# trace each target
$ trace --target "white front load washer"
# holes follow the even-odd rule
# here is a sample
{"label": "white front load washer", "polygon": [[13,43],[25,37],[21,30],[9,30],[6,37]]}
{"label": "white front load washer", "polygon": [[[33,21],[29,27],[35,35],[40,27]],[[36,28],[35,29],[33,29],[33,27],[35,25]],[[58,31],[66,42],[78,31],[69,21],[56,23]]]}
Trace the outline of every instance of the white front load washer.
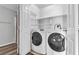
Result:
{"label": "white front load washer", "polygon": [[66,44],[65,32],[60,30],[53,30],[55,31],[51,31],[47,33],[47,55],[65,55],[66,53],[66,46],[65,42]]}
{"label": "white front load washer", "polygon": [[31,35],[32,33],[31,37],[32,47],[32,51],[33,51],[39,54],[46,54],[46,47],[45,49],[46,45],[46,43],[45,45],[46,41],[45,32],[44,31],[36,30],[32,30]]}

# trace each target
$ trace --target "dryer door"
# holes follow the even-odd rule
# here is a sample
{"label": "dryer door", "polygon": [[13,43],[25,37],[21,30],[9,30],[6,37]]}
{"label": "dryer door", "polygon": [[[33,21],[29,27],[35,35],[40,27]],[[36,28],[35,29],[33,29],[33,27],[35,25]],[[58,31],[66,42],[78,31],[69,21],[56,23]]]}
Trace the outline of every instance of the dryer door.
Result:
{"label": "dryer door", "polygon": [[32,35],[32,45],[33,43],[36,47],[37,46],[41,45],[42,41],[42,37],[40,33],[38,32],[33,32]]}
{"label": "dryer door", "polygon": [[59,52],[63,52],[65,49],[65,39],[64,35],[63,35],[59,33],[53,33],[49,35],[48,40],[49,47],[53,50]]}

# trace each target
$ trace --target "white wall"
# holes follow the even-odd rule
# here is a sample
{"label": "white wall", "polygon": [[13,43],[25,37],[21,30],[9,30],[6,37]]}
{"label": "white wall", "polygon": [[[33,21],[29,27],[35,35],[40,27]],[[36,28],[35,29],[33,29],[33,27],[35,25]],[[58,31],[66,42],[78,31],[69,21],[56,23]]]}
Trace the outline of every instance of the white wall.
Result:
{"label": "white wall", "polygon": [[29,15],[31,22],[30,20],[31,24],[31,29],[39,28],[38,27],[38,22],[37,18],[41,17],[40,16],[40,10],[36,5],[32,4],[32,6],[31,4],[29,8],[30,12],[29,10],[30,17]]}
{"label": "white wall", "polygon": [[0,4],[2,6],[6,8],[8,8],[12,10],[13,11],[17,12],[17,8],[18,10],[17,5],[18,4]]}
{"label": "white wall", "polygon": [[50,22],[49,18],[44,18],[46,19],[41,19],[38,21],[39,27],[39,29],[43,29],[45,31],[49,29],[50,29],[51,25],[50,27]]}
{"label": "white wall", "polygon": [[14,31],[15,33],[14,28],[15,28],[14,23],[14,17],[16,17],[16,12],[15,12],[4,7],[0,6],[0,46],[6,45],[12,42],[16,42],[14,38],[14,34],[15,36]]}
{"label": "white wall", "polygon": [[33,22],[35,20],[34,16],[35,14],[37,18],[38,17],[37,14],[38,16],[38,11],[36,6],[34,5],[20,5],[20,43],[18,44],[20,44],[19,48],[20,46],[19,51],[20,49],[19,54],[28,54],[26,53],[30,52],[31,48],[31,44],[30,41],[31,43],[30,39],[31,41],[30,35],[32,24],[32,20]]}
{"label": "white wall", "polygon": [[[45,18],[49,18],[47,19],[48,21],[47,22],[51,24],[51,26],[50,25],[49,26],[48,25],[46,26],[48,30],[48,28],[51,28],[53,30],[55,24],[61,24],[61,25],[63,29],[67,29],[67,5],[63,4],[63,5],[59,4],[57,5],[56,3],[55,5],[50,5],[50,6],[40,9],[40,17],[39,17],[39,20],[41,18],[41,20],[45,20]],[[44,21],[44,23],[43,24],[46,23],[46,21]],[[42,28],[45,28],[42,26]],[[50,17],[52,17],[51,19]],[[49,22],[49,21],[51,21]],[[43,19],[44,18],[44,19]],[[43,21],[42,21],[43,22]]]}
{"label": "white wall", "polygon": [[66,20],[67,20],[65,16],[56,16],[58,17],[53,17],[49,18],[48,16],[48,18],[40,19],[38,25],[39,23],[39,29],[44,29],[46,31],[54,30],[54,26],[57,24],[60,24],[63,30],[64,28],[65,30],[67,23],[66,25]]}
{"label": "white wall", "polygon": [[40,10],[36,5],[32,4],[31,4],[29,8],[29,9],[32,13],[36,15],[36,17],[37,19],[40,15]]}
{"label": "white wall", "polygon": [[[40,17],[39,17],[39,20],[41,18],[41,21],[43,25],[44,25],[45,22],[46,24],[48,23],[51,24],[51,26],[50,25],[44,26],[44,27],[42,25],[41,28],[48,29],[48,28],[51,28],[53,30],[54,29],[54,26],[55,24],[61,24],[62,28],[66,29],[67,26],[66,25],[67,25],[67,5],[65,5],[63,4],[62,6],[60,3],[59,5],[56,4],[56,5],[50,5],[50,6],[40,9]],[[50,18],[51,16],[52,18]],[[44,28],[44,27],[46,27],[46,28]],[[48,21],[45,21],[48,20]],[[50,22],[49,22],[50,21]],[[41,24],[41,23],[40,23]]]}
{"label": "white wall", "polygon": [[67,6],[63,4],[64,5],[58,4],[60,5],[55,4],[57,5],[52,5],[41,9],[40,16],[41,17],[46,17],[57,16],[62,15],[67,13],[66,8],[67,10]]}
{"label": "white wall", "polygon": [[[59,16],[59,17],[54,17],[53,19],[51,19],[51,29],[54,29],[54,28],[56,24],[60,24],[62,28],[63,27],[63,17],[62,16]],[[56,28],[55,29],[56,29]]]}
{"label": "white wall", "polygon": [[30,50],[30,31],[29,28],[30,30],[30,25],[28,16],[28,12],[27,9],[24,9],[28,6],[24,5],[20,5],[20,38],[19,42],[20,40],[19,45],[20,43],[19,48],[19,54],[27,54]]}

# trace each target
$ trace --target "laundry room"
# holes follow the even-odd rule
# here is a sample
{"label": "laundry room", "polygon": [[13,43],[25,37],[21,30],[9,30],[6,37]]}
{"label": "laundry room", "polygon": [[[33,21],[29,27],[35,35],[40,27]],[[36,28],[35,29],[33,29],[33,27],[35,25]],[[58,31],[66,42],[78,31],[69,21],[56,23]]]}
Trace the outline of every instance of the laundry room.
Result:
{"label": "laundry room", "polygon": [[77,33],[79,33],[74,29],[76,29],[78,24],[76,22],[78,21],[77,17],[78,12],[77,8],[78,10],[78,5],[68,4],[22,4],[24,5],[19,5],[19,7],[20,11],[19,9],[20,16],[19,14],[20,18],[20,38],[19,43],[20,41],[19,46],[19,54],[21,54],[26,55],[24,54],[31,55],[74,55],[79,53],[75,51],[78,51],[78,45],[77,41],[78,41]]}
{"label": "laundry room", "polygon": [[79,29],[78,22],[79,6],[78,4],[1,4],[0,7],[0,55],[19,55],[17,54],[22,55],[78,55],[79,53],[79,49],[78,45],[79,45],[78,41]]}

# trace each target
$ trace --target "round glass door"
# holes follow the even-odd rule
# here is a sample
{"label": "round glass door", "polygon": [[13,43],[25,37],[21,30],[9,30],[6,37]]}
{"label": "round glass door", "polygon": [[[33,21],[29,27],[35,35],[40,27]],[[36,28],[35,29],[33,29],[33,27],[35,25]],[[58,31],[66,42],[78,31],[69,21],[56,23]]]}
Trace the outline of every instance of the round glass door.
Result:
{"label": "round glass door", "polygon": [[39,46],[42,42],[42,37],[40,33],[38,32],[33,32],[32,35],[32,42],[35,46]]}
{"label": "round glass door", "polygon": [[48,39],[48,43],[51,49],[55,50],[53,51],[61,52],[65,50],[65,39],[64,35],[63,35],[59,33],[53,33],[49,35]]}

